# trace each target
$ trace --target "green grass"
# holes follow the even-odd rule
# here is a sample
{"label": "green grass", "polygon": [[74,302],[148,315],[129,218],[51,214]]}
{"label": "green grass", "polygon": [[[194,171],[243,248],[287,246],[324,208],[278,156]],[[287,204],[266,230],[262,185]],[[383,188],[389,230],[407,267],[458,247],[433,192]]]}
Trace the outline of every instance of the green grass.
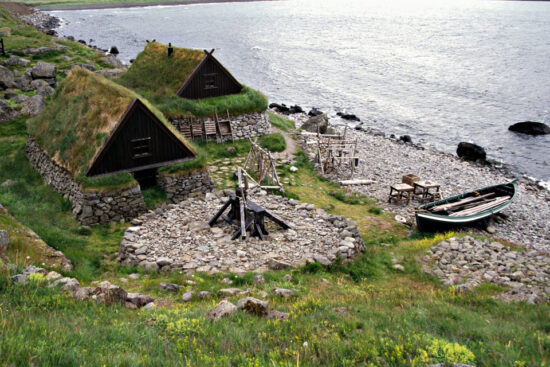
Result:
{"label": "green grass", "polygon": [[194,150],[196,154],[194,159],[168,165],[159,168],[158,172],[165,175],[171,175],[184,174],[192,172],[205,170],[207,167],[207,156],[205,152],[200,147],[195,144],[192,144]]}
{"label": "green grass", "polygon": [[286,143],[284,138],[282,134],[278,133],[275,133],[260,137],[258,140],[259,145],[268,150],[272,152],[283,152],[286,148]]}
{"label": "green grass", "polygon": [[286,132],[289,132],[295,129],[295,125],[293,121],[284,118],[274,113],[270,112],[268,112],[269,122],[270,120],[271,125],[282,130]]}
{"label": "green grass", "polygon": [[148,209],[152,209],[163,203],[167,202],[167,195],[159,186],[155,186],[147,189],[142,189],[142,195],[146,205]]}

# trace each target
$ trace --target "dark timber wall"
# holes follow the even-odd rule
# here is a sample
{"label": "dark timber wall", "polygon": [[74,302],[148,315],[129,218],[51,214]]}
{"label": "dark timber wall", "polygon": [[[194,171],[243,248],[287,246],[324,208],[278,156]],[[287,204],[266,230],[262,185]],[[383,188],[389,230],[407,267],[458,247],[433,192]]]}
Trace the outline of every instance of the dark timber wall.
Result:
{"label": "dark timber wall", "polygon": [[144,169],[162,166],[170,162],[194,157],[193,153],[180,141],[174,136],[172,132],[159,121],[140,101],[136,99],[115,130],[86,175],[91,176],[122,171],[132,172]]}
{"label": "dark timber wall", "polygon": [[241,85],[213,56],[207,54],[204,60],[200,63],[195,71],[190,75],[188,80],[185,82],[177,93],[181,97],[189,99],[196,99],[220,96],[239,93],[242,89]]}

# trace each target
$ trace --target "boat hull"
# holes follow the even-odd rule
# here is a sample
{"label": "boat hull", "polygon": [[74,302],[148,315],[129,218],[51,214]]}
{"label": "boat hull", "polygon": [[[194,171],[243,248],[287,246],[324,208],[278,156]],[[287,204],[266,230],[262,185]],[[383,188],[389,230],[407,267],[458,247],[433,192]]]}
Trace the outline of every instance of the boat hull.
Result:
{"label": "boat hull", "polygon": [[[420,206],[416,210],[416,219],[418,230],[422,232],[439,232],[466,227],[482,226],[486,224],[489,218],[493,215],[503,210],[513,202],[516,196],[516,178],[508,183],[486,187]],[[430,213],[428,210],[432,207],[445,204],[451,203],[465,198],[472,197],[476,194],[484,194],[491,192],[500,192],[509,195],[511,198],[496,206],[473,215],[459,216],[453,216]]]}

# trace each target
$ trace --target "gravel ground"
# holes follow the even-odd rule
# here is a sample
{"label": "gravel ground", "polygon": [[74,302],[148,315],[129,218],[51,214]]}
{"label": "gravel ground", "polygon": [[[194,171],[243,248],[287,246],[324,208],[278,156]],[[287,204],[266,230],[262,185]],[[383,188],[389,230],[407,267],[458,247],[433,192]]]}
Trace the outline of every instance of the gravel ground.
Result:
{"label": "gravel ground", "polygon": [[[408,205],[403,204],[387,203],[390,185],[401,182],[402,175],[413,173],[422,179],[439,182],[444,197],[450,196],[487,186],[507,182],[513,178],[513,174],[503,169],[467,162],[449,154],[428,150],[385,137],[379,134],[347,128],[347,139],[357,139],[360,161],[358,172],[352,177],[376,181],[369,185],[351,187],[351,189],[362,193],[369,197],[378,199],[385,210],[401,215],[414,223],[414,207],[422,204],[415,199]],[[507,219],[498,218],[491,224],[496,230],[493,237],[512,242],[519,246],[550,252],[550,192],[527,179],[520,178],[517,186],[518,195],[514,203],[503,211]],[[349,179],[349,171],[330,176],[333,179]],[[292,116],[299,127],[306,116]],[[339,126],[334,128],[342,132],[344,128]]]}

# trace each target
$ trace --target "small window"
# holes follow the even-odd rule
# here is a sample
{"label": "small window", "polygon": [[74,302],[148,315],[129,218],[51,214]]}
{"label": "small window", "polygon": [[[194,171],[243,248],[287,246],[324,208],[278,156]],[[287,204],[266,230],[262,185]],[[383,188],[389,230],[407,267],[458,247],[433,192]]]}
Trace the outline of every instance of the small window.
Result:
{"label": "small window", "polygon": [[149,137],[145,138],[135,139],[131,140],[133,157],[131,158],[136,159],[143,158],[152,156],[150,149],[151,141],[151,139],[152,138]]}
{"label": "small window", "polygon": [[207,74],[203,75],[204,87],[204,89],[213,89],[217,88],[216,80],[217,78],[217,74],[213,73],[214,74]]}

